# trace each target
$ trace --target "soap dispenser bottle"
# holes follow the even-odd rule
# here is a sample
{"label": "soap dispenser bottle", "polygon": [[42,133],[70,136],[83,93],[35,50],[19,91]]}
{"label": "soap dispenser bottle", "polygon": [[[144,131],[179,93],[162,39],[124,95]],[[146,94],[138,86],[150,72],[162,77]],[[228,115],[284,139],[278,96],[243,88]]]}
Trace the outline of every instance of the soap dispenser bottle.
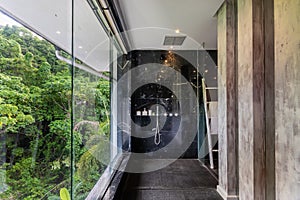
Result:
{"label": "soap dispenser bottle", "polygon": [[142,112],[142,116],[147,116],[148,114],[147,110],[146,109],[145,107],[144,110]]}

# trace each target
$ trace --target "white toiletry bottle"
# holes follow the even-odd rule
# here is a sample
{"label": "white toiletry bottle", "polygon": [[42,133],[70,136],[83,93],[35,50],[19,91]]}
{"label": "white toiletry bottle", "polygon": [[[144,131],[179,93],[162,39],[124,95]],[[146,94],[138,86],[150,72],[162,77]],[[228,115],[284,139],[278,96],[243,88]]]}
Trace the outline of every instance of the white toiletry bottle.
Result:
{"label": "white toiletry bottle", "polygon": [[142,116],[147,116],[148,113],[147,112],[145,107],[143,112],[142,110]]}

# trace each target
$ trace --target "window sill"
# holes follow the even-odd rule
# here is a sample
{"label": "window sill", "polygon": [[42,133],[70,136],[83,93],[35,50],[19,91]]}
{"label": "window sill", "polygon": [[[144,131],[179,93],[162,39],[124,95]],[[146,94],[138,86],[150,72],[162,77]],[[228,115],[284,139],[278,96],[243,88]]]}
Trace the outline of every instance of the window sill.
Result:
{"label": "window sill", "polygon": [[109,200],[113,200],[118,188],[122,178],[128,161],[130,156],[129,154],[122,154],[117,158],[113,168],[109,166],[108,166],[87,197],[86,200],[104,200],[102,199]]}

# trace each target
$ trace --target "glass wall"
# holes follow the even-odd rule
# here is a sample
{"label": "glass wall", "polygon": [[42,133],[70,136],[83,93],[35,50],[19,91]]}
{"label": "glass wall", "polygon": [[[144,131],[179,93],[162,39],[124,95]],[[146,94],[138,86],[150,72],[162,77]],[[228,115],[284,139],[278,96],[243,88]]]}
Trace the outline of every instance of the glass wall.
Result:
{"label": "glass wall", "polygon": [[[56,6],[51,6],[53,12],[48,16],[46,11],[41,11],[44,18],[38,20],[29,6],[23,5],[24,9],[20,10],[18,5],[4,0],[0,5],[2,11],[25,24],[26,28],[1,12],[0,29],[0,155],[0,199],[60,199],[60,195],[66,195],[73,199],[85,199],[90,193],[104,173],[112,174],[114,165],[121,153],[118,143],[117,125],[113,121],[112,116],[116,114],[116,101],[111,93],[116,82],[118,57],[122,54],[115,39],[110,36],[110,32],[101,20],[104,16],[99,16],[93,12],[91,1],[73,1],[73,17],[71,2],[62,2],[66,9],[62,10]],[[108,184],[111,177],[106,175],[106,179],[101,179],[101,185]],[[36,3],[41,7],[46,7],[43,2]],[[54,20],[61,17],[60,21]]]}
{"label": "glass wall", "polygon": [[[100,10],[96,11],[91,9],[99,5],[94,1],[74,1],[73,42],[73,71],[73,142],[73,147],[74,163],[72,195],[74,199],[80,199],[84,198],[93,199],[94,190],[99,193],[99,188],[104,188],[109,184],[113,174],[113,168],[119,157],[117,127],[114,117],[117,117],[116,106],[116,95],[115,88],[117,73],[117,60],[121,53],[118,45],[109,28],[105,23],[103,14]],[[81,148],[76,146],[78,144]]]}
{"label": "glass wall", "polygon": [[59,193],[62,188],[70,189],[71,165],[71,124],[72,102],[71,67],[69,64],[58,59],[55,54],[55,46],[46,40],[25,28],[2,13],[0,13],[2,20],[0,30],[0,135],[0,150],[1,154],[0,159],[0,199],[59,199]]}

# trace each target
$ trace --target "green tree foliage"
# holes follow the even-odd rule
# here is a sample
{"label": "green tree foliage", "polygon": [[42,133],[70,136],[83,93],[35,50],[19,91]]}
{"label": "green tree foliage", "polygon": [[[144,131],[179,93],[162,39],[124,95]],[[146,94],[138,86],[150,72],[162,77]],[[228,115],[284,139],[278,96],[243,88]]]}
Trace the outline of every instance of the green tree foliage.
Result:
{"label": "green tree foliage", "polygon": [[0,130],[1,128],[3,133],[5,130],[13,133],[17,132],[20,128],[24,128],[35,121],[31,113],[32,112],[30,104],[32,101],[30,90],[27,86],[22,83],[22,79],[18,77],[10,76],[0,73],[0,114],[1,112],[0,119]]}
{"label": "green tree foliage", "polygon": [[[109,150],[106,142],[109,137],[109,107],[110,95],[109,82],[98,78],[78,69],[76,74],[75,85],[75,126],[73,134],[74,144],[71,148],[71,126],[72,92],[70,70],[67,64],[55,58],[55,47],[45,40],[39,38],[24,28],[15,26],[0,27],[0,147],[1,151],[0,158],[0,181],[6,180],[5,189],[0,188],[0,199],[60,199],[60,188],[69,188],[71,172],[70,166],[71,164],[70,157],[72,149],[75,150],[76,171],[75,176],[76,186],[76,196],[84,198],[92,188],[106,167],[98,161],[97,156],[107,157]],[[0,187],[4,185],[1,182]]]}

